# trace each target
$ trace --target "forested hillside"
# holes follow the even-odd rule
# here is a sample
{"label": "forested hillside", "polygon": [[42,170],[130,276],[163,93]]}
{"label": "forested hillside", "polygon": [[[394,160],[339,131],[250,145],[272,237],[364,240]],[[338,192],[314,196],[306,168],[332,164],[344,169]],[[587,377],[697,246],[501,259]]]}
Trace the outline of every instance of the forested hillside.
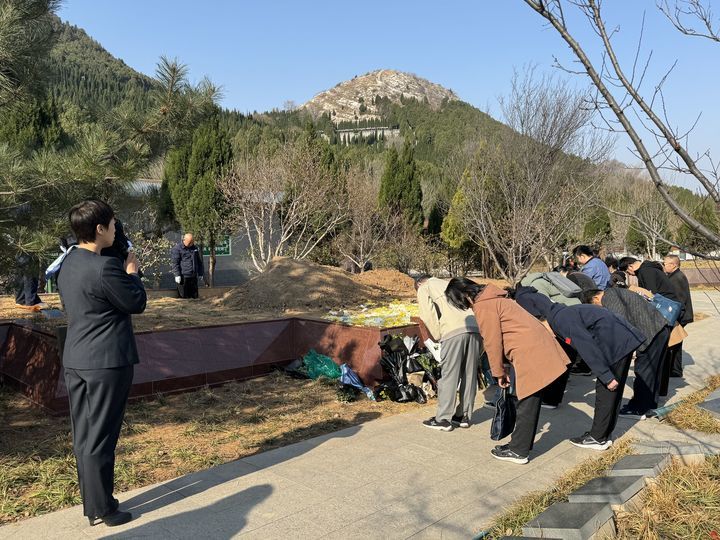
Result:
{"label": "forested hillside", "polygon": [[54,98],[58,101],[71,103],[79,107],[94,110],[105,110],[113,108],[123,102],[129,102],[138,107],[146,106],[147,94],[153,83],[150,78],[132,69],[121,60],[114,57],[82,29],[62,21],[55,16],[53,22],[56,42],[50,54],[50,67],[52,72],[48,78],[49,87]]}

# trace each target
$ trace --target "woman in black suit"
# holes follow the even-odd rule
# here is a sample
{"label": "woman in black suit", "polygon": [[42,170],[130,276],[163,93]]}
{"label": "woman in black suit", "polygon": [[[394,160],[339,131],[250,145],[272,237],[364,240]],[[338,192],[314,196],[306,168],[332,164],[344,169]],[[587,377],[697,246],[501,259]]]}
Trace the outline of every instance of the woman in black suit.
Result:
{"label": "woman in black suit", "polygon": [[69,398],[73,437],[73,448],[77,463],[79,484],[85,514],[93,526],[100,520],[110,527],[132,520],[131,514],[119,510],[117,501],[113,496],[115,450],[133,377],[133,365],[139,362],[131,321],[131,314],[143,313],[146,305],[146,294],[138,273],[138,263],[132,251],[124,262],[115,257],[100,256],[101,249],[111,246],[115,238],[114,213],[110,206],[99,200],[86,200],[73,207],[69,213],[70,224],[79,245],[68,254],[61,266],[57,280],[68,321],[68,330],[63,352],[64,375]]}

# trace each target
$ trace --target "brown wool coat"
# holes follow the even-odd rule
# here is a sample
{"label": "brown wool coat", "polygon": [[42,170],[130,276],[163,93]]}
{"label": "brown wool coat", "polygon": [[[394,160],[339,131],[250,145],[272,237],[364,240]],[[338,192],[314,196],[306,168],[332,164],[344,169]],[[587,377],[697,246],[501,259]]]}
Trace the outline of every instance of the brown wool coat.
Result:
{"label": "brown wool coat", "polygon": [[544,388],[564,373],[570,361],[553,335],[535,318],[514,301],[507,298],[506,292],[490,284],[476,297],[473,308],[484,343],[493,377],[503,376],[503,359],[506,358],[514,367],[516,378],[516,392],[519,399],[527,397]]}

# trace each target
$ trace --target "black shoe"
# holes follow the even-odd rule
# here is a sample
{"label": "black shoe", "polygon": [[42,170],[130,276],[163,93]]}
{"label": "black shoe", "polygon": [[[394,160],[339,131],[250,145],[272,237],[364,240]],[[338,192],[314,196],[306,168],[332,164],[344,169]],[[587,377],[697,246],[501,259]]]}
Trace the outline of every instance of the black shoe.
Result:
{"label": "black shoe", "polygon": [[448,432],[453,430],[453,426],[450,421],[445,420],[437,421],[435,417],[433,417],[425,421],[423,421],[423,425],[429,428]]}
{"label": "black shoe", "polygon": [[581,448],[590,449],[594,450],[601,451],[608,449],[613,443],[611,439],[607,439],[602,441],[599,441],[592,437],[589,432],[579,437],[571,438],[570,442],[574,445]]}
{"label": "black shoe", "polygon": [[619,412],[619,416],[627,418],[631,418],[641,420],[647,419],[647,414],[633,409],[626,405],[621,408]]}
{"label": "black shoe", "polygon": [[527,464],[529,460],[527,456],[523,457],[514,452],[509,449],[509,445],[499,445],[491,450],[491,455],[495,458],[499,460],[508,461],[517,464]]}
{"label": "black shoe", "polygon": [[569,371],[571,375],[587,376],[591,376],[592,374],[592,370],[583,366],[572,366]]}
{"label": "black shoe", "polygon": [[116,510],[104,516],[94,518],[90,517],[88,518],[90,526],[94,526],[98,524],[99,520],[109,527],[119,526],[127,523],[132,520],[132,513]]}
{"label": "black shoe", "polygon": [[470,426],[470,421],[467,415],[461,416],[463,417],[455,416],[455,415],[451,418],[451,422],[454,427],[467,428],[471,427]]}

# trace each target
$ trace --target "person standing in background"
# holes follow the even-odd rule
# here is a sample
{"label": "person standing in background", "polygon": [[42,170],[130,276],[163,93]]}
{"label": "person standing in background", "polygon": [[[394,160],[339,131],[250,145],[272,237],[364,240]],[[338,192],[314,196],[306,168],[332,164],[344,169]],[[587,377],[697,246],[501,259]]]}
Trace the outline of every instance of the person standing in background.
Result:
{"label": "person standing in background", "polygon": [[[688,279],[680,269],[680,260],[678,256],[674,255],[668,255],[664,257],[663,268],[675,290],[678,301],[682,303],[684,307],[684,311],[679,321],[680,325],[684,327],[694,321],[694,314]],[[668,348],[669,377],[683,377],[682,352],[682,340],[677,344]]]}
{"label": "person standing in background", "polygon": [[16,257],[17,269],[17,290],[15,298],[15,303],[17,307],[33,311],[38,311],[47,307],[38,296],[38,288],[39,282],[38,278],[39,270],[39,263],[36,257],[27,253],[22,253]]}
{"label": "person standing in background", "polygon": [[198,282],[204,279],[204,268],[203,259],[199,249],[195,244],[192,233],[185,233],[181,242],[174,246],[171,251],[172,269],[178,289],[178,298],[198,298]]}

